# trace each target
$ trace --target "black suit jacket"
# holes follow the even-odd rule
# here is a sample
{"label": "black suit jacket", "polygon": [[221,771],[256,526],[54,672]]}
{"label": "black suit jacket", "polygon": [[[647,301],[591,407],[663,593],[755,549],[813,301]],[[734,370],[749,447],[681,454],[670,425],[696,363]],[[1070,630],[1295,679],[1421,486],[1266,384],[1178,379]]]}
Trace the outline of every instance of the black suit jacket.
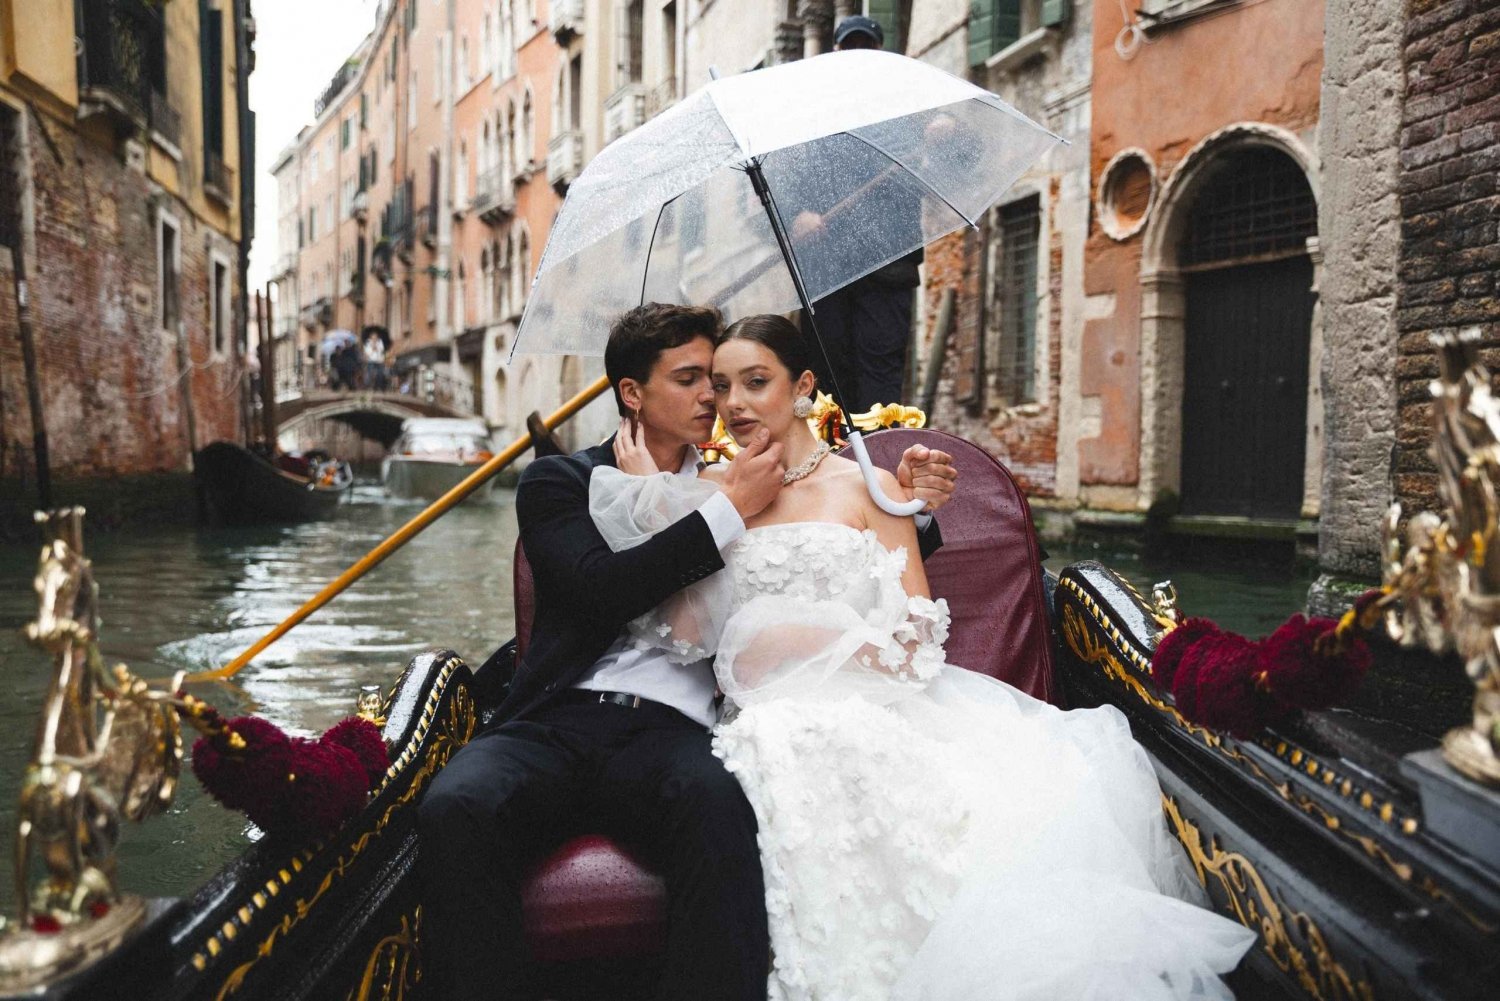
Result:
{"label": "black suit jacket", "polygon": [[[589,481],[596,466],[615,466],[612,440],[569,456],[548,456],[534,460],[520,478],[516,501],[521,540],[534,577],[535,611],[527,653],[517,666],[509,690],[493,721],[504,722],[534,712],[567,690],[609,649],[628,623],[678,591],[723,568],[724,564],[706,520],[695,511],[639,546],[615,554],[592,522],[588,509]],[[918,538],[923,560],[942,544],[935,520]]]}

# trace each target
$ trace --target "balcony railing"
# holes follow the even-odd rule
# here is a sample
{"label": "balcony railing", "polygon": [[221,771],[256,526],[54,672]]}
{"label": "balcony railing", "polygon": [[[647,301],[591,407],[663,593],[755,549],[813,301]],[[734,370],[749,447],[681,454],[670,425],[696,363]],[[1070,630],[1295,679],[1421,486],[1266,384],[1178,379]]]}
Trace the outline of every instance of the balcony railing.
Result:
{"label": "balcony railing", "polygon": [[515,206],[514,190],[506,169],[502,167],[495,167],[481,173],[477,178],[475,194],[471,204],[473,209],[486,223],[495,224],[514,212]]}
{"label": "balcony railing", "polygon": [[279,279],[295,272],[298,264],[298,257],[296,253],[288,252],[280,255],[276,260],[272,276],[273,280]]}
{"label": "balcony railing", "polygon": [[583,138],[581,133],[574,130],[559,133],[551,138],[548,143],[547,170],[548,183],[563,189],[576,178],[582,167]]}
{"label": "balcony railing", "polygon": [[83,0],[78,9],[81,17],[78,33],[81,43],[78,66],[81,88],[86,101],[95,102],[133,126],[145,125],[152,107],[151,93],[164,94],[166,89],[165,36],[161,12],[140,0]]}
{"label": "balcony railing", "polygon": [[552,0],[550,7],[550,24],[551,30],[559,44],[566,45],[568,41],[582,33],[585,22],[584,0]]}
{"label": "balcony railing", "polygon": [[630,82],[615,91],[604,103],[604,142],[607,144],[638,127],[645,122],[646,87],[638,82]]}
{"label": "balcony railing", "polygon": [[152,88],[149,93],[149,127],[163,140],[180,149],[181,143],[181,124],[180,115],[163,94]]}
{"label": "balcony railing", "polygon": [[212,149],[204,149],[204,192],[226,205],[231,201],[233,189],[233,170],[225,164],[221,155]]}

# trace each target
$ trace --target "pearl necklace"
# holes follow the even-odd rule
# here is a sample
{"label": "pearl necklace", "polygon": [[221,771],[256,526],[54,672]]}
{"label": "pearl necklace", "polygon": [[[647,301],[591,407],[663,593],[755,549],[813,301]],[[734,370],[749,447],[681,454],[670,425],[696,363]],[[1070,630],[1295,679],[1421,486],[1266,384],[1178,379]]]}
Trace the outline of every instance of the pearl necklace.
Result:
{"label": "pearl necklace", "polygon": [[803,479],[810,475],[830,452],[831,448],[827,442],[820,441],[815,449],[809,456],[796,466],[787,470],[783,475],[782,481],[784,485]]}

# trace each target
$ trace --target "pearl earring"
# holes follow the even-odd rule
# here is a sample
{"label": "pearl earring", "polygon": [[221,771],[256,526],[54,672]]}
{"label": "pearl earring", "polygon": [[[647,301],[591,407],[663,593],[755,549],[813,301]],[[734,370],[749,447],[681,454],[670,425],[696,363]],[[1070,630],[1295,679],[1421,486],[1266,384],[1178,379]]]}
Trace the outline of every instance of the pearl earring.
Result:
{"label": "pearl earring", "polygon": [[796,399],[792,409],[795,418],[805,420],[811,415],[813,408],[813,403],[811,399],[802,395]]}

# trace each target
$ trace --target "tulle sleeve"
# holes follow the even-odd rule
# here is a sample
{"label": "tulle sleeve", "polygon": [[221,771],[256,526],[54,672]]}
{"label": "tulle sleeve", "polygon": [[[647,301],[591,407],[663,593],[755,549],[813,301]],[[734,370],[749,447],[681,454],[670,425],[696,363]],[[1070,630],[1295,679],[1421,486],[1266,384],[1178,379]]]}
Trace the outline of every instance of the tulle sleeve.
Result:
{"label": "tulle sleeve", "polygon": [[[630,475],[612,467],[597,467],[590,478],[589,515],[612,551],[617,552],[636,547],[671,525],[698,510],[719,488],[710,480],[664,472],[642,477]],[[732,586],[726,573],[715,573],[679,592],[649,612],[628,623],[627,630],[639,647],[662,649],[676,663],[692,663],[714,655],[732,601]]]}
{"label": "tulle sleeve", "polygon": [[735,705],[744,706],[764,699],[803,696],[823,686],[836,673],[842,692],[885,704],[920,690],[942,669],[950,619],[946,600],[907,596],[900,584],[906,551],[889,552],[880,547],[869,568],[877,583],[877,596],[864,615],[844,600],[809,600],[781,595],[764,595],[753,599],[731,617],[720,640],[715,672],[721,689]]}

